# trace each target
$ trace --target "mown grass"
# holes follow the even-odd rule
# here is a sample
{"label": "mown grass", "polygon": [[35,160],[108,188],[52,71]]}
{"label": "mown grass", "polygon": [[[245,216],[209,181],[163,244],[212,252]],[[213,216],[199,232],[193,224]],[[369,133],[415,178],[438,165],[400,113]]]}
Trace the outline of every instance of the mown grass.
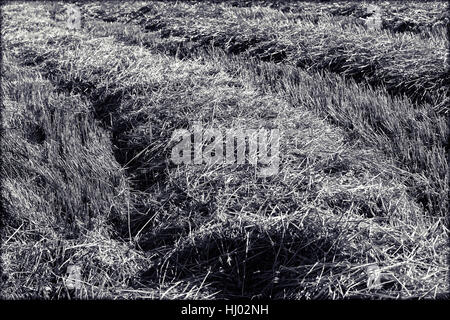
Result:
{"label": "mown grass", "polygon": [[[368,30],[362,21],[337,19],[329,14],[316,15],[306,14],[301,18],[295,17],[272,8],[253,6],[249,8],[235,8],[224,5],[210,5],[203,3],[180,3],[175,5],[156,2],[145,7],[145,13],[131,21],[137,23],[147,32],[154,34],[141,36],[137,41],[150,40],[149,46],[154,46],[154,38],[161,38],[173,46],[165,45],[169,52],[174,50],[190,52],[194,48],[212,45],[221,48],[230,53],[243,53],[260,58],[265,61],[279,61],[311,70],[329,70],[377,86],[383,86],[392,94],[408,95],[414,102],[430,102],[437,112],[447,113],[448,107],[446,82],[449,82],[449,75],[444,63],[447,46],[446,28],[442,26],[436,29],[431,38],[420,37],[411,33],[395,34],[388,30]],[[162,42],[158,39],[156,43]]]}
{"label": "mown grass", "polygon": [[[381,10],[381,28],[387,30],[394,32],[410,32],[419,34],[423,36],[431,36],[436,33],[442,33],[445,29],[449,22],[449,18],[445,1],[431,1],[427,3],[416,1],[403,2],[401,1],[390,1],[386,2],[370,3],[377,5]],[[366,9],[370,2],[348,1],[331,2],[291,1],[280,2],[268,1],[252,1],[239,3],[232,6],[245,7],[258,6],[269,7],[283,12],[286,16],[301,19],[305,17],[332,16],[343,23],[354,23],[364,25],[363,19],[370,17],[371,13]]]}
{"label": "mown grass", "polygon": [[[293,98],[292,104],[307,105],[340,126],[365,143],[382,151],[399,162],[400,167],[417,175],[409,183],[411,193],[432,214],[445,215],[447,211],[447,193],[448,169],[446,155],[448,129],[446,118],[435,114],[432,105],[424,104],[411,108],[412,102],[407,98],[390,97],[386,89],[373,90],[369,88],[362,88],[354,82],[328,74],[313,78],[308,74],[300,72],[293,66],[268,64],[262,71],[253,62],[250,66],[254,73],[261,73],[260,84],[273,92],[281,92]],[[169,41],[165,42],[158,38],[150,37],[144,32],[133,27],[124,27],[120,24],[114,25],[94,22],[91,31],[96,36],[113,36],[124,43],[144,43],[152,51],[175,54],[180,53],[180,48],[175,46]],[[191,49],[188,54],[201,57],[204,52],[196,53]]]}
{"label": "mown grass", "polygon": [[[130,252],[128,245],[111,240],[114,224],[123,224],[126,220],[126,206],[129,190],[127,178],[115,159],[111,147],[109,134],[98,126],[90,111],[88,102],[79,95],[58,94],[49,81],[43,78],[35,70],[19,67],[5,52],[2,63],[3,137],[2,196],[6,210],[2,218],[6,225],[2,232],[2,272],[5,277],[2,283],[2,296],[12,298],[67,297],[65,288],[61,282],[67,265],[81,261],[88,262],[93,273],[84,275],[88,292],[81,292],[81,297],[110,297],[110,292],[120,287],[135,276],[137,268],[133,260],[139,261],[139,253]],[[121,268],[120,275],[116,277],[115,268]],[[126,263],[128,259],[133,263]]]}
{"label": "mown grass", "polygon": [[[360,87],[328,74],[295,73],[292,68],[245,60],[216,52],[183,60],[155,53],[145,47],[125,44],[92,32],[68,32],[46,16],[45,9],[28,5],[8,5],[3,33],[6,51],[22,64],[13,74],[29,68],[48,79],[52,86],[48,95],[77,97],[84,102],[88,132],[99,132],[108,137],[92,150],[109,156],[91,164],[94,172],[82,170],[98,158],[87,159],[79,149],[64,153],[65,163],[57,167],[75,178],[57,181],[63,190],[84,177],[84,187],[92,188],[110,174],[121,176],[125,191],[100,187],[91,191],[94,201],[101,203],[102,196],[93,197],[103,190],[109,190],[107,202],[120,204],[116,220],[108,221],[108,208],[97,207],[94,216],[105,217],[99,225],[112,229],[103,236],[100,246],[96,240],[102,235],[95,224],[89,233],[82,226],[76,230],[66,253],[51,248],[51,265],[38,261],[39,255],[52,247],[43,240],[33,253],[30,249],[33,240],[46,238],[37,231],[52,224],[46,223],[26,233],[9,225],[15,220],[22,221],[20,213],[13,210],[3,234],[9,241],[3,256],[12,260],[19,244],[31,253],[29,261],[19,255],[5,270],[12,280],[2,288],[2,296],[17,298],[26,296],[17,287],[31,287],[34,295],[47,285],[56,299],[61,277],[48,278],[39,282],[31,267],[35,265],[64,269],[66,258],[78,258],[85,271],[84,279],[99,289],[96,295],[77,293],[78,298],[101,297],[204,298],[211,297],[330,298],[363,297],[436,297],[447,290],[446,245],[447,232],[443,219],[428,217],[409,189],[417,174],[402,169],[388,151],[396,143],[386,139],[387,149],[380,148],[380,133],[361,130],[376,120],[361,111],[355,116],[353,137],[313,112],[326,110],[339,123],[351,122],[349,115],[371,100],[377,101],[374,107],[383,122],[390,113],[395,121],[407,107],[409,100],[391,99],[386,93]],[[258,178],[252,166],[174,166],[170,163],[171,135],[175,129],[189,128],[194,120],[201,120],[206,127],[227,128],[278,128],[282,131],[280,171],[275,177]],[[47,145],[52,129],[60,134],[56,149],[70,148],[66,140],[76,132],[83,136],[78,122],[69,117],[67,121],[53,122],[43,117],[41,144]],[[378,291],[366,289],[365,267],[375,261],[390,275],[391,282]],[[29,203],[32,196],[27,194],[20,199],[6,198],[11,209]],[[423,116],[414,125],[425,126],[429,109],[424,108],[407,114]],[[82,202],[83,191],[76,182],[73,192],[74,208]],[[11,171],[27,162],[14,163],[14,149],[4,164]],[[33,167],[53,168],[59,161],[60,155]],[[61,205],[56,202],[48,206],[44,218],[51,218]],[[18,121],[21,135],[35,128],[27,121]],[[11,93],[8,98],[23,108],[28,103]],[[106,294],[96,277],[109,279],[104,287],[117,289]],[[21,191],[27,182],[34,193],[37,187],[27,181],[19,181],[15,189]],[[91,259],[99,252],[106,252],[107,261]],[[39,119],[37,110],[31,108],[31,121]],[[38,101],[46,113],[53,106]],[[442,147],[438,138],[432,141],[440,153]],[[407,135],[402,124],[393,128]],[[31,203],[29,211],[37,211],[38,205]],[[120,241],[120,237],[133,243],[131,247]],[[74,216],[85,217],[86,211],[81,210]],[[443,125],[432,127],[440,134]],[[29,157],[33,155],[27,148],[23,153]],[[17,269],[27,272],[20,278]],[[18,140],[20,146],[27,145],[26,141]],[[45,200],[49,192],[37,198]],[[390,122],[382,124],[391,130]]]}

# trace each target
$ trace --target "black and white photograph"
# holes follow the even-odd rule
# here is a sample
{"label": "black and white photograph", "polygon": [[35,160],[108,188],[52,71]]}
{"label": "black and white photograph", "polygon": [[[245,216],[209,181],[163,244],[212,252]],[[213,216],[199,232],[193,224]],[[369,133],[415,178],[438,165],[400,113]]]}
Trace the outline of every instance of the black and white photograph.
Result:
{"label": "black and white photograph", "polygon": [[1,5],[1,158],[0,300],[89,301],[134,300],[183,302],[168,308],[166,319],[277,319],[271,302],[368,300],[372,301],[449,300],[449,169],[448,165],[450,57],[449,47],[450,15],[447,1],[208,0],[150,1],[3,1]]}

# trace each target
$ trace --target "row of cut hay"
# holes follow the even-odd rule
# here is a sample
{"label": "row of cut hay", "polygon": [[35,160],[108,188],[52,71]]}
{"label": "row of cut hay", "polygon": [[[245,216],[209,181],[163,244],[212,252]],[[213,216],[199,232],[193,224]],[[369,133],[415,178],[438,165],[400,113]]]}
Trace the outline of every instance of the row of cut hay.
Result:
{"label": "row of cut hay", "polygon": [[[369,18],[374,14],[368,11],[368,4],[345,1],[337,3],[288,2],[284,3],[257,1],[234,3],[219,1],[191,1],[190,4],[198,11],[202,10],[202,17],[221,19],[226,11],[233,11],[243,18],[261,18],[264,14],[258,9],[268,9],[290,20],[319,22],[321,18],[332,17],[335,22],[342,25],[357,25],[361,27],[365,26],[365,19]],[[377,4],[381,11],[381,28],[393,32],[410,32],[419,34],[423,37],[439,36],[443,34],[449,23],[447,8],[445,2],[403,4],[398,2],[393,4],[387,3]],[[114,3],[91,3],[83,4],[83,12],[92,17],[100,19],[106,22],[117,22],[128,23],[132,21],[140,21],[151,13],[155,18],[161,16],[160,7],[162,3],[156,2],[149,3],[133,1],[120,4]],[[191,12],[187,10],[178,10],[174,8],[177,16],[189,16]],[[64,5],[59,4],[60,11]]]}
{"label": "row of cut hay", "polygon": [[[118,165],[113,156],[108,133],[99,128],[92,116],[89,105],[83,97],[76,95],[69,96],[57,93],[49,81],[11,62],[9,57],[5,57],[2,64],[2,83],[4,112],[5,146],[3,153],[6,165],[3,171],[9,186],[25,185],[29,187],[30,191],[9,191],[9,200],[15,199],[20,202],[9,209],[22,219],[27,218],[23,215],[30,214],[29,220],[36,222],[51,217],[53,221],[43,221],[42,230],[54,225],[68,231],[68,224],[74,229],[75,234],[82,228],[97,228],[110,219],[123,218],[125,194],[115,199],[117,195],[127,190],[127,183]],[[43,201],[39,204],[30,205],[39,211],[27,211],[19,205],[27,205],[25,199]]]}
{"label": "row of cut hay", "polygon": [[332,122],[346,129],[350,137],[383,152],[397,161],[398,166],[414,174],[414,178],[410,179],[407,184],[411,195],[420,202],[429,213],[443,216],[447,213],[448,199],[448,165],[446,156],[448,144],[448,123],[444,117],[436,117],[433,111],[427,105],[412,109],[410,103],[407,99],[390,98],[385,91],[360,88],[353,82],[344,81],[339,77],[328,74],[323,74],[311,76],[292,67],[268,63],[253,67],[257,76],[256,80],[270,92],[282,92],[289,97],[292,104],[306,106],[310,109],[315,110]]}
{"label": "row of cut hay", "polygon": [[[2,200],[5,211],[2,215],[2,273],[1,296],[6,299],[43,298],[112,298],[116,289],[127,287],[146,262],[141,255],[125,244],[109,239],[115,234],[113,226],[125,224],[129,197],[129,182],[114,157],[108,133],[99,127],[91,113],[89,103],[81,96],[58,93],[49,81],[41,77],[36,69],[20,67],[7,51],[3,54],[2,67],[3,132],[2,137]],[[81,266],[84,280],[81,291],[77,292],[67,289],[63,280],[68,266],[73,264]]]}
{"label": "row of cut hay", "polygon": [[443,62],[447,51],[445,33],[427,40],[412,34],[393,34],[386,31],[368,30],[352,23],[348,26],[344,26],[338,21],[326,16],[320,18],[318,22],[310,19],[302,21],[294,21],[276,10],[258,7],[244,8],[249,19],[241,20],[242,11],[225,7],[217,17],[203,14],[199,6],[183,3],[174,6],[158,3],[153,6],[158,13],[153,15],[151,10],[142,18],[136,21],[148,34],[143,37],[151,42],[148,45],[166,43],[167,53],[189,53],[194,48],[214,45],[231,53],[243,53],[266,60],[279,61],[311,70],[329,70],[377,86],[383,86],[392,94],[405,94],[415,102],[430,102],[438,113],[446,113],[448,108],[445,102],[447,91],[446,84],[449,80],[449,74]]}
{"label": "row of cut hay", "polygon": [[[370,292],[364,287],[365,277],[363,271],[368,261],[378,261],[400,277],[399,282],[374,294],[418,296],[425,295],[438,283],[437,292],[444,290],[442,253],[446,243],[443,236],[422,214],[421,210],[408,195],[404,186],[404,175],[374,150],[345,146],[343,133],[315,117],[305,109],[286,103],[283,97],[264,93],[253,85],[246,69],[236,70],[236,63],[222,56],[184,61],[152,54],[141,47],[123,45],[108,38],[97,38],[84,34],[52,34],[49,27],[40,41],[27,41],[13,33],[6,38],[7,46],[17,48],[18,57],[27,52],[30,57],[44,57],[37,67],[63,89],[83,90],[93,102],[108,102],[101,115],[109,114],[114,144],[121,141],[130,147],[118,151],[131,153],[138,148],[143,151],[127,161],[130,175],[139,171],[149,171],[159,158],[166,165],[159,180],[148,184],[142,198],[142,212],[131,212],[135,218],[131,227],[135,242],[159,259],[143,276],[150,286],[190,279],[199,280],[222,293],[223,297],[246,297],[305,298],[317,297],[334,298],[365,295]],[[170,135],[175,129],[189,128],[192,120],[202,120],[206,126],[224,129],[232,127],[253,128],[276,126],[287,134],[283,139],[279,174],[267,179],[256,177],[253,166],[169,166]],[[306,95],[312,97],[316,83],[305,84]],[[434,262],[424,271],[421,261],[424,257]],[[149,126],[153,135],[147,135]],[[431,240],[435,247],[428,247]]]}
{"label": "row of cut hay", "polygon": [[[446,2],[440,1],[426,3],[420,2],[398,3],[400,2],[390,3],[388,2],[376,4],[380,11],[382,22],[382,28],[394,32],[407,32],[428,34],[433,33],[433,31],[444,32],[449,23],[449,17]],[[330,12],[333,16],[349,16],[357,19],[369,17],[372,14],[367,11],[367,4],[359,3],[353,3],[349,4],[343,3],[336,3],[323,10]],[[374,7],[372,4],[372,11]]]}
{"label": "row of cut hay", "polygon": [[313,2],[309,1],[305,2],[289,1],[280,2],[276,1],[244,1],[238,2],[218,1],[210,1],[206,3],[203,1],[193,1],[190,3],[200,4],[206,7],[214,7],[218,8],[233,7],[238,11],[243,11],[257,7],[263,7],[273,9],[282,12],[286,17],[303,20],[306,17],[317,17],[331,15],[341,20],[346,17],[358,20],[367,18],[373,15],[374,6],[379,7],[383,23],[382,28],[395,32],[411,32],[418,33],[436,28],[445,27],[449,22],[448,18],[447,5],[444,1],[423,2],[419,1],[401,2],[395,1],[389,1],[377,3],[367,3],[351,1],[327,2]]}

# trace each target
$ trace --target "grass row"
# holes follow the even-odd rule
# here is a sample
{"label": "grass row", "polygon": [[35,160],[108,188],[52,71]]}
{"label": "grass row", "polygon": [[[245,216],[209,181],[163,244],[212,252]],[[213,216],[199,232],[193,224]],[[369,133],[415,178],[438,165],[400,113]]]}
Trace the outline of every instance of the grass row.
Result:
{"label": "grass row", "polygon": [[[190,1],[190,3],[200,7],[208,17],[221,18],[225,10],[233,10],[246,12],[246,8],[257,7],[268,8],[279,11],[287,18],[303,20],[307,18],[314,19],[325,16],[332,16],[343,21],[347,16],[354,22],[361,21],[372,15],[368,10],[368,4],[356,1],[323,2],[301,1],[288,1],[284,2],[276,1],[243,1],[233,2],[232,1]],[[415,1],[406,2],[388,1],[376,4],[381,10],[382,28],[394,32],[425,33],[444,28],[449,23],[446,3],[442,1],[425,2]],[[124,22],[141,18],[143,14],[156,11],[158,1],[149,2],[141,1],[128,1],[125,5],[107,1],[102,3],[90,3],[83,6],[88,14],[95,16],[109,22]]]}
{"label": "grass row", "polygon": [[[349,144],[345,133],[309,112],[308,100],[320,106],[326,100],[317,90],[318,79],[332,94],[328,97],[339,100],[339,90],[352,99],[361,99],[361,88],[348,86],[342,78],[336,88],[324,76],[303,74],[295,83],[302,86],[303,105],[294,104],[281,92],[270,92],[263,87],[269,86],[275,73],[272,65],[246,64],[242,60],[217,53],[186,61],[153,53],[141,46],[125,45],[109,37],[80,32],[70,33],[52,22],[41,7],[10,5],[4,20],[3,38],[7,52],[44,75],[63,93],[83,95],[89,102],[92,116],[109,132],[115,159],[126,171],[133,194],[125,211],[132,217],[129,227],[125,223],[123,237],[131,235],[137,246],[145,250],[153,265],[141,277],[148,287],[179,286],[182,280],[198,285],[198,291],[182,289],[182,295],[194,298],[212,293],[222,297],[329,298],[360,296],[421,297],[445,291],[445,232],[440,221],[425,216],[422,209],[408,193],[405,184],[413,174],[397,169],[395,164],[375,149]],[[193,120],[201,120],[206,127],[227,128],[279,128],[284,134],[281,145],[280,173],[272,178],[258,178],[252,166],[174,166],[170,165],[171,133],[176,129],[189,129]],[[365,286],[364,267],[373,262],[379,263],[395,280],[378,292],[370,292]]]}
{"label": "grass row", "polygon": [[281,61],[285,63],[310,70],[329,70],[378,87],[383,86],[392,94],[406,95],[416,103],[429,102],[437,112],[446,113],[448,108],[446,84],[449,80],[449,73],[444,63],[447,47],[447,37],[443,26],[436,35],[426,39],[410,33],[397,34],[384,30],[367,30],[361,22],[339,20],[329,15],[315,16],[306,14],[303,20],[293,19],[284,13],[267,7],[234,8],[221,5],[179,3],[175,5],[157,2],[146,6],[144,12],[132,21],[140,26],[148,35],[135,35],[145,39],[135,39],[143,43],[149,38],[152,46],[153,38],[161,38],[171,44],[172,48],[168,46],[168,51],[177,50],[179,54],[189,54],[194,48],[213,46],[218,47],[230,53],[241,53],[259,58],[264,61]]}
{"label": "grass row", "polygon": [[2,272],[1,295],[5,299],[44,298],[68,298],[72,296],[62,280],[68,265],[81,263],[92,272],[84,274],[84,290],[78,293],[81,298],[110,298],[115,296],[114,292],[128,286],[134,279],[141,266],[146,264],[141,253],[131,250],[129,245],[110,239],[114,233],[114,226],[125,223],[129,193],[128,180],[114,157],[108,132],[100,128],[94,118],[88,102],[79,95],[68,95],[56,92],[55,88],[35,70],[22,67],[4,51],[2,65],[2,111],[3,121],[2,148],[3,164],[1,173],[2,181],[2,200],[5,210],[2,216]]}
{"label": "grass row", "polygon": [[[371,4],[376,5],[381,9],[382,28],[394,32],[409,32],[421,34],[425,36],[439,29],[445,28],[449,22],[449,18],[446,3],[443,1],[423,2],[417,1],[401,2],[397,1],[385,1]],[[350,21],[357,22],[370,16],[371,14],[368,10],[368,6],[369,2],[351,1],[328,2],[294,1],[277,2],[273,1],[246,1],[230,4],[236,7],[247,7],[258,6],[269,7],[281,11],[287,16],[300,19],[304,19],[305,15],[314,17],[326,15],[331,15],[343,21]],[[223,3],[223,1],[217,1],[214,3]]]}

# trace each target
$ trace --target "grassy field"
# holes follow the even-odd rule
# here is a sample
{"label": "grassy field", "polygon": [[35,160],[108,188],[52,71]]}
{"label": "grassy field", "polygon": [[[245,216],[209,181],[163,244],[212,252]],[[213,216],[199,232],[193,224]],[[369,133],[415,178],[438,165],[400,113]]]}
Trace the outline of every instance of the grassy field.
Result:
{"label": "grassy field", "polygon": [[[276,5],[267,1],[239,2],[80,2],[83,18],[81,30],[67,29],[64,3],[13,2],[2,5],[2,194],[2,298],[87,299],[208,299],[217,298],[336,299],[357,298],[380,299],[448,298],[448,94],[449,70],[445,63],[449,22],[445,2],[416,3],[384,2],[381,29],[366,28],[366,8],[359,2],[286,2]],[[262,178],[253,164],[175,165],[171,159],[174,130],[191,128],[198,121],[207,129],[279,129],[281,133],[278,174]],[[76,290],[67,285],[67,270],[70,265],[80,266],[82,283]],[[383,285],[368,287],[368,266],[380,266]]]}

